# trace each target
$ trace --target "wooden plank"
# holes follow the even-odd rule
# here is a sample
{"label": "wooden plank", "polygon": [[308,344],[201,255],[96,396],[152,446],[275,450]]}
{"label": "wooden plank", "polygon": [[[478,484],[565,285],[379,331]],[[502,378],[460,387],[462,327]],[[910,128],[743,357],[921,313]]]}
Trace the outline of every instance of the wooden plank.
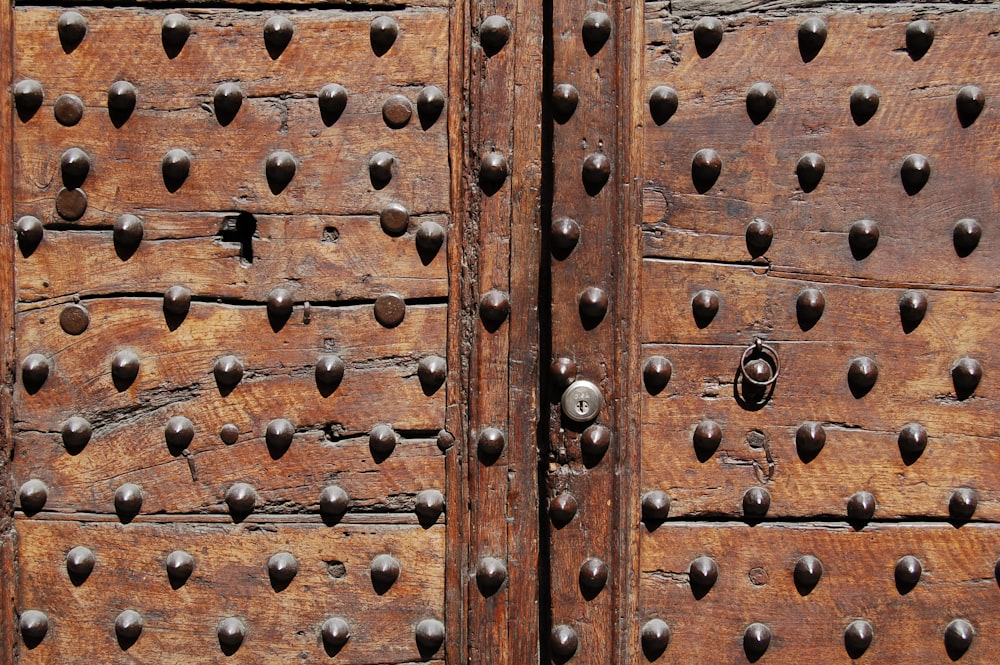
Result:
{"label": "wooden plank", "polygon": [[[954,528],[945,525],[911,524],[871,526],[859,532],[807,524],[728,525],[710,524],[668,525],[642,533],[641,623],[655,616],[667,622],[672,636],[661,662],[745,662],[743,631],[752,622],[762,622],[772,630],[771,645],[760,662],[775,663],[853,663],[845,649],[844,630],[853,620],[868,620],[875,636],[862,661],[884,663],[951,662],[942,637],[950,620],[962,618],[973,624],[977,634],[961,662],[989,663],[1000,657],[995,606],[997,587],[994,570],[1000,533],[995,525]],[[701,599],[695,597],[689,584],[689,564],[699,555],[715,558],[719,570],[718,581]],[[792,571],[800,555],[818,556],[825,570],[812,592],[802,595],[794,584]],[[892,571],[902,556],[915,556],[922,562],[923,574],[917,586],[904,593],[897,589]]]}
{"label": "wooden plank", "polygon": [[[443,607],[444,527],[394,526],[361,526],[283,525],[264,529],[247,525],[149,524],[121,525],[19,520],[21,573],[27,579],[50,581],[23,586],[18,607],[46,611],[50,628],[40,644],[23,652],[24,663],[58,663],[82,659],[105,662],[209,663],[224,658],[215,632],[220,619],[233,616],[243,619],[249,632],[236,656],[260,662],[327,661],[319,629],[327,618],[342,616],[350,626],[351,638],[336,656],[337,662],[367,664],[423,661],[414,639],[415,626],[423,619],[441,619]],[[402,573],[389,590],[380,595],[373,588],[368,566],[381,553],[397,558]],[[282,551],[290,552],[298,561],[298,573],[284,590],[273,589],[266,567],[269,556]],[[117,643],[114,628],[115,616],[128,608],[139,612],[145,623],[140,637],[127,650]],[[173,589],[164,569],[167,554],[180,548],[195,556],[194,572],[184,585]],[[68,549],[85,545],[97,559],[91,576],[77,586],[68,576],[65,560]]]}

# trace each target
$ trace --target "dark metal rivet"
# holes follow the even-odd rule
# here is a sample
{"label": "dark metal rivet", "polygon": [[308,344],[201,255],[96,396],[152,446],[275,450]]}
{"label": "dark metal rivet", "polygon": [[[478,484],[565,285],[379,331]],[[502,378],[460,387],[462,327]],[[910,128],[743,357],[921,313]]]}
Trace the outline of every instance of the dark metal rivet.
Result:
{"label": "dark metal rivet", "polygon": [[606,586],[610,572],[607,564],[599,558],[593,557],[586,560],[580,567],[578,578],[581,588],[585,596],[590,596],[595,595],[599,592]]}
{"label": "dark metal rivet", "polygon": [[64,447],[71,453],[76,453],[83,449],[89,442],[92,436],[92,426],[87,420],[79,416],[72,416],[63,423],[61,427],[61,435]]}
{"label": "dark metal rivet", "polygon": [[444,228],[436,222],[428,221],[424,221],[418,227],[415,236],[415,241],[419,250],[430,253],[435,253],[440,249],[444,242],[446,234]]}
{"label": "dark metal rivet", "polygon": [[272,59],[277,59],[290,42],[294,34],[294,25],[292,21],[285,16],[273,16],[266,21],[263,30],[263,37],[267,51]]}
{"label": "dark metal rivet", "polygon": [[77,188],[71,189],[65,188],[61,188],[56,197],[55,208],[60,217],[68,221],[75,221],[82,217],[86,211],[88,206],[88,198],[85,192],[81,189]]}
{"label": "dark metal rivet", "polygon": [[650,94],[648,103],[651,116],[654,121],[657,125],[663,125],[673,116],[677,109],[679,103],[678,96],[675,90],[669,86],[661,85],[653,89]]}
{"label": "dark metal rivet", "polygon": [[551,631],[550,638],[550,643],[553,654],[557,657],[563,659],[567,659],[573,656],[577,651],[579,644],[579,639],[575,630],[571,627],[564,624],[556,625]]}
{"label": "dark metal rivet", "polygon": [[658,659],[668,646],[671,637],[671,633],[668,624],[664,621],[655,617],[644,624],[641,631],[641,640],[643,651],[647,659],[651,661]]}
{"label": "dark metal rivet", "polygon": [[744,386],[744,390],[752,391],[757,388],[768,385],[774,376],[774,369],[770,363],[763,358],[756,358],[745,362],[741,370],[744,378],[750,382],[750,385]]}
{"label": "dark metal rivet", "polygon": [[975,629],[969,622],[963,619],[955,619],[949,623],[945,630],[944,639],[947,653],[952,660],[958,660],[968,650],[972,643],[975,636]]}
{"label": "dark metal rivet", "polygon": [[712,17],[703,17],[696,22],[693,30],[693,34],[697,51],[702,58],[707,57],[713,53],[721,43],[724,35],[724,27],[722,22],[718,18]]}
{"label": "dark metal rivet", "polygon": [[773,238],[773,229],[771,224],[765,220],[761,219],[754,219],[747,225],[745,235],[747,248],[752,257],[756,258],[764,255],[771,245]]}
{"label": "dark metal rivet", "polygon": [[115,630],[117,639],[123,643],[130,644],[135,642],[141,634],[143,627],[143,620],[141,615],[134,610],[125,610],[118,615],[115,621]]}
{"label": "dark metal rivet", "polygon": [[46,484],[39,479],[30,479],[22,484],[19,490],[19,498],[22,511],[29,515],[39,512],[44,506],[48,497],[48,488]]}
{"label": "dark metal rivet", "polygon": [[82,334],[89,327],[90,317],[87,308],[79,304],[72,304],[65,307],[60,314],[60,326],[67,334],[74,335]]}
{"label": "dark metal rivet", "polygon": [[388,152],[381,151],[373,154],[370,158],[368,164],[370,179],[372,184],[376,189],[380,189],[386,186],[390,181],[392,177],[392,171],[395,160],[394,156]]}
{"label": "dark metal rivet", "polygon": [[343,378],[346,367],[344,362],[338,355],[323,355],[318,358],[315,367],[315,378],[317,383],[320,387],[333,388],[338,387]]}
{"label": "dark metal rivet", "polygon": [[975,490],[968,488],[958,488],[953,491],[949,500],[949,513],[952,519],[961,520],[967,520],[971,519],[978,505],[978,496]]}
{"label": "dark metal rivet", "polygon": [[977,360],[969,357],[963,357],[956,362],[951,369],[952,380],[957,393],[963,398],[975,391],[981,380],[983,372],[981,363]]}
{"label": "dark metal rivet", "polygon": [[168,578],[174,583],[181,585],[192,575],[195,567],[195,560],[193,556],[187,552],[182,550],[176,550],[167,555],[165,562],[165,567]]}
{"label": "dark metal rivet", "polygon": [[914,556],[908,555],[901,558],[896,564],[894,570],[894,576],[897,587],[907,591],[913,588],[919,581],[923,573],[922,563]]}
{"label": "dark metal rivet", "polygon": [[551,500],[549,504],[549,513],[551,518],[554,523],[560,526],[564,525],[570,522],[576,514],[578,510],[578,503],[575,497],[569,492],[563,492]]}
{"label": "dark metal rivet", "polygon": [[845,648],[851,658],[854,659],[860,658],[870,646],[874,636],[873,628],[869,622],[862,620],[854,620],[846,628],[844,632],[844,638]]}
{"label": "dark metal rivet", "polygon": [[931,167],[927,158],[923,155],[914,153],[906,156],[903,161],[900,170],[900,176],[905,190],[909,195],[913,195],[920,191],[928,181],[931,174]]}
{"label": "dark metal rivet", "polygon": [[450,450],[455,444],[455,436],[446,430],[443,429],[438,431],[437,442],[438,449],[444,452]]}
{"label": "dark metal rivet", "polygon": [[859,126],[863,125],[869,121],[874,115],[879,107],[880,99],[879,93],[874,86],[865,84],[854,87],[850,95],[850,111],[855,124]]}
{"label": "dark metal rivet", "polygon": [[662,356],[651,356],[643,363],[643,379],[647,392],[652,395],[656,395],[662,391],[670,381],[672,374],[672,366],[669,360]]}
{"label": "dark metal rivet", "polygon": [[45,613],[37,610],[27,610],[21,613],[19,620],[19,629],[24,640],[31,644],[36,644],[42,640],[46,634],[49,626],[48,616]]}
{"label": "dark metal rivet", "polygon": [[144,225],[141,219],[134,215],[126,213],[119,216],[116,220],[113,229],[113,241],[120,255],[126,257],[131,256],[142,241],[144,234]]}
{"label": "dark metal rivet", "polygon": [[912,60],[918,60],[924,56],[932,45],[935,35],[935,30],[932,23],[926,20],[917,20],[910,23],[907,27],[905,32],[906,46],[908,52]]}
{"label": "dark metal rivet", "polygon": [[432,394],[438,390],[445,382],[447,375],[447,364],[444,358],[435,355],[423,357],[418,363],[418,367],[417,374],[423,390],[428,395]]}
{"label": "dark metal rivet", "polygon": [[221,125],[225,126],[231,123],[237,114],[241,107],[244,99],[244,93],[236,83],[230,82],[219,84],[214,93],[214,102],[216,118]]}
{"label": "dark metal rivet", "polygon": [[926,447],[928,440],[927,430],[921,425],[917,423],[909,423],[902,428],[898,435],[898,445],[902,454],[908,457],[916,457],[923,453]]}
{"label": "dark metal rivet", "polygon": [[21,378],[26,390],[31,393],[37,392],[48,378],[50,367],[49,361],[44,355],[35,353],[36,354],[30,354],[23,359],[21,366]]}
{"label": "dark metal rivet", "polygon": [[273,555],[268,559],[267,566],[268,574],[273,584],[280,585],[287,585],[295,577],[298,572],[298,563],[294,556],[288,552],[280,552]]}
{"label": "dark metal rivet", "polygon": [[721,172],[722,166],[722,161],[718,153],[712,149],[700,149],[693,157],[691,170],[693,183],[696,189],[700,193],[705,193],[715,184]]}
{"label": "dark metal rivet", "polygon": [[508,161],[502,153],[496,151],[492,151],[483,156],[480,167],[480,182],[486,184],[493,188],[497,188],[505,181],[508,175],[509,169]]}
{"label": "dark metal rivet", "polygon": [[342,114],[346,107],[348,96],[346,89],[342,85],[336,84],[327,84],[319,92],[317,96],[322,119],[325,125],[329,126],[335,123]]}
{"label": "dark metal rivet", "polygon": [[582,433],[580,440],[581,452],[587,466],[592,466],[602,459],[610,446],[612,439],[611,431],[603,425],[596,424],[587,427]]}
{"label": "dark metal rivet", "polygon": [[804,555],[797,560],[793,570],[793,581],[800,595],[806,595],[812,591],[818,584],[822,577],[824,572],[824,568],[821,561],[813,555]]}
{"label": "dark metal rivet", "polygon": [[796,173],[801,189],[805,192],[811,192],[817,187],[825,172],[825,159],[817,153],[811,152],[802,155],[797,162],[796,167]]}
{"label": "dark metal rivet", "polygon": [[66,126],[73,126],[79,123],[82,118],[84,111],[84,106],[82,101],[78,96],[71,94],[63,94],[58,97],[53,106],[53,110],[55,118],[59,124]]}
{"label": "dark metal rivet", "polygon": [[44,90],[42,85],[37,81],[30,79],[25,79],[18,82],[14,88],[14,99],[20,118],[25,121],[31,117],[41,105],[44,99]]}
{"label": "dark metal rivet", "polygon": [[813,288],[806,288],[799,293],[796,300],[796,312],[800,327],[804,329],[811,328],[822,317],[825,307],[825,296],[819,289]]}
{"label": "dark metal rivet", "polygon": [[164,156],[161,163],[162,173],[165,185],[170,191],[176,191],[186,179],[189,175],[191,163],[191,158],[189,154],[182,149],[171,149]]}
{"label": "dark metal rivet", "polygon": [[283,418],[269,420],[265,430],[265,444],[272,457],[277,458],[284,454],[289,448],[292,442],[295,431],[294,425],[288,420]]}
{"label": "dark metal rivet", "polygon": [[374,19],[370,25],[370,41],[373,52],[378,56],[384,55],[392,46],[397,38],[399,31],[399,27],[396,21],[389,17],[385,16],[381,16]]}
{"label": "dark metal rivet", "polygon": [[236,443],[240,434],[239,428],[234,423],[225,423],[220,429],[219,436],[223,443],[227,445],[232,445]]}
{"label": "dark metal rivet", "polygon": [[398,203],[390,203],[381,210],[379,217],[381,226],[384,232],[391,236],[399,236],[405,233],[408,227],[410,218],[409,212],[406,207]]}
{"label": "dark metal rivet", "polygon": [[213,367],[213,371],[216,382],[222,387],[230,388],[238,384],[241,380],[243,376],[244,370],[242,362],[235,356],[228,355],[220,357],[216,360]]}
{"label": "dark metal rivet", "polygon": [[243,621],[236,617],[229,617],[221,620],[217,627],[217,637],[224,651],[234,651],[239,648],[246,636],[247,630],[246,626]]}
{"label": "dark metal rivet", "polygon": [[607,312],[609,305],[609,299],[607,294],[604,290],[597,287],[588,287],[579,295],[579,309],[581,317],[589,319],[603,319]]}
{"label": "dark metal rivet", "polygon": [[644,494],[641,500],[641,504],[643,520],[650,522],[661,522],[667,518],[670,510],[671,501],[668,495],[664,492],[660,490],[654,490]]}
{"label": "dark metal rivet", "polygon": [[370,565],[370,574],[373,586],[378,593],[381,594],[388,590],[397,580],[401,572],[401,568],[398,560],[388,554],[380,554],[374,558]]}
{"label": "dark metal rivet", "polygon": [[342,647],[349,641],[351,634],[349,625],[344,619],[337,617],[326,619],[321,628],[321,633],[324,644],[329,648],[334,649],[338,649]]}
{"label": "dark metal rivet", "polygon": [[771,498],[767,489],[760,487],[751,487],[744,492],[742,499],[742,504],[744,516],[751,519],[759,519],[764,517],[769,510]]}
{"label": "dark metal rivet", "polygon": [[760,658],[767,650],[770,645],[772,634],[770,629],[765,625],[761,623],[752,623],[745,629],[743,639],[744,650],[749,660],[753,663]]}
{"label": "dark metal rivet", "polygon": [[506,443],[506,439],[502,430],[494,427],[488,427],[483,429],[478,438],[477,443],[477,449],[480,456],[487,458],[494,458],[500,455],[504,450]]}
{"label": "dark metal rivet", "polygon": [[953,241],[956,252],[959,256],[964,258],[970,254],[975,250],[979,243],[982,235],[982,228],[980,224],[977,220],[967,218],[958,220],[952,228]]}
{"label": "dark metal rivet", "polygon": [[700,595],[702,595],[714,586],[718,579],[719,569],[717,562],[713,558],[706,556],[700,556],[691,561],[689,568],[689,582],[692,588],[699,591]]}
{"label": "dark metal rivet", "polygon": [[350,498],[347,492],[341,487],[334,485],[328,485],[321,491],[319,499],[319,509],[321,514],[329,518],[338,518],[345,514],[350,505]]}
{"label": "dark metal rivet", "polygon": [[720,305],[720,299],[717,292],[710,290],[701,290],[694,295],[691,302],[692,310],[693,315],[698,326],[703,327],[712,321],[718,312]]}
{"label": "dark metal rivet", "polygon": [[559,217],[552,222],[551,231],[551,241],[554,248],[566,254],[574,248],[579,241],[581,230],[579,224],[574,219],[566,217]]}
{"label": "dark metal rivet", "polygon": [[867,522],[874,516],[876,508],[876,502],[874,496],[870,493],[866,491],[858,491],[851,496],[847,503],[847,516],[852,521],[863,522]]}
{"label": "dark metal rivet", "polygon": [[382,107],[382,116],[384,121],[388,127],[395,129],[403,128],[408,124],[412,116],[412,104],[409,99],[402,95],[392,95],[386,99]]}
{"label": "dark metal rivet", "polygon": [[587,155],[584,159],[582,167],[582,177],[585,188],[589,194],[593,196],[602,189],[609,179],[611,170],[611,160],[603,153],[595,152]]}
{"label": "dark metal rivet", "polygon": [[505,564],[499,559],[492,557],[485,557],[479,561],[476,571],[476,582],[479,589],[482,594],[487,597],[496,593],[502,586],[507,578],[507,570]]}
{"label": "dark metal rivet", "polygon": [[585,48],[589,55],[593,56],[601,50],[610,37],[612,26],[611,18],[605,12],[591,12],[584,16],[582,27],[582,36]]}
{"label": "dark metal rivet", "polygon": [[135,380],[138,374],[140,367],[140,360],[137,354],[131,350],[122,350],[113,355],[111,365],[111,371],[113,379],[124,384],[129,384]]}
{"label": "dark metal rivet", "polygon": [[191,291],[185,287],[180,285],[176,285],[171,287],[165,292],[164,297],[163,308],[166,313],[176,316],[183,316],[187,314],[190,308],[191,300]]}
{"label": "dark metal rivet", "polygon": [[423,658],[429,658],[441,648],[445,638],[445,628],[442,622],[435,619],[425,619],[418,624],[415,630],[414,636],[420,653]]}
{"label": "dark metal rivet", "polygon": [[394,293],[388,293],[378,296],[374,304],[374,315],[379,324],[387,328],[393,328],[401,324],[405,317],[406,307],[404,299],[401,295]]}
{"label": "dark metal rivet", "polygon": [[880,230],[877,223],[871,220],[859,220],[852,223],[848,232],[848,239],[851,252],[856,260],[860,260],[870,255],[877,245],[880,237]]}
{"label": "dark metal rivet", "polygon": [[723,438],[723,432],[720,426],[715,422],[711,420],[702,420],[696,427],[693,433],[693,443],[697,456],[703,461],[712,455],[718,448]]}
{"label": "dark metal rivet", "polygon": [[127,81],[121,80],[111,84],[108,92],[107,105],[112,118],[116,125],[120,125],[123,121],[129,117],[135,108],[137,100],[137,91],[133,84]]}
{"label": "dark metal rivet", "polygon": [[898,305],[901,320],[905,326],[914,327],[922,321],[926,313],[928,306],[928,299],[926,294],[922,291],[908,290],[901,295]]}
{"label": "dark metal rivet", "polygon": [[269,317],[280,319],[286,319],[291,315],[294,305],[294,300],[290,291],[282,287],[276,287],[268,293],[266,306]]}
{"label": "dark metal rivet", "polygon": [[253,510],[257,501],[257,494],[253,487],[245,483],[234,483],[227,491],[225,495],[225,501],[231,514],[239,517],[249,515]]}
{"label": "dark metal rivet", "polygon": [[852,359],[848,371],[848,379],[849,387],[856,396],[861,396],[867,393],[875,384],[878,378],[879,373],[879,369],[876,363],[869,357],[862,356]]}
{"label": "dark metal rivet", "polygon": [[114,500],[115,510],[119,517],[123,521],[128,521],[139,513],[141,509],[144,497],[141,489],[138,485],[131,483],[125,483],[117,488],[114,495]]}
{"label": "dark metal rivet", "polygon": [[981,89],[973,85],[969,85],[961,88],[956,95],[956,109],[960,122],[963,127],[967,127],[974,123],[981,113],[985,105],[985,97]]}
{"label": "dark metal rivet", "polygon": [[190,22],[186,16],[176,13],[169,13],[163,19],[161,25],[161,38],[163,47],[169,58],[173,58],[177,56],[182,49],[190,35],[191,31],[191,27]]}
{"label": "dark metal rivet", "polygon": [[40,220],[36,217],[30,215],[26,215],[19,218],[15,225],[18,243],[23,255],[26,257],[33,253],[40,243],[44,235],[44,229]]}
{"label": "dark metal rivet", "polygon": [[482,320],[487,327],[495,330],[501,324],[506,320],[510,312],[510,307],[509,296],[504,292],[494,289],[490,290],[481,297],[479,305],[479,313]]}
{"label": "dark metal rivet", "polygon": [[569,358],[561,357],[553,360],[550,364],[550,377],[554,385],[561,392],[573,382],[577,376],[577,367],[575,362]]}
{"label": "dark metal rivet", "polygon": [[754,124],[759,124],[764,121],[775,107],[777,100],[777,94],[774,88],[770,83],[763,82],[759,82],[752,85],[749,89],[746,96],[746,107],[748,115]]}
{"label": "dark metal rivet", "polygon": [[96,563],[96,559],[93,553],[89,548],[82,546],[76,546],[67,553],[65,560],[67,571],[69,575],[76,585],[83,582],[91,573]]}
{"label": "dark metal rivet", "polygon": [[369,436],[369,448],[373,456],[377,461],[381,461],[387,458],[394,450],[398,442],[398,437],[396,433],[390,425],[382,424],[373,427]]}
{"label": "dark metal rivet", "polygon": [[84,182],[89,174],[91,165],[89,156],[83,150],[74,147],[67,150],[62,154],[60,161],[61,174],[64,184],[68,188],[76,188],[81,186]]}
{"label": "dark metal rivet", "polygon": [[67,53],[71,51],[82,42],[87,33],[88,28],[86,19],[78,12],[74,11],[66,11],[61,13],[57,21],[57,30],[61,44]]}
{"label": "dark metal rivet", "polygon": [[269,154],[266,160],[265,167],[265,172],[269,187],[272,193],[276,195],[283,191],[292,180],[296,174],[297,166],[296,160],[292,154],[286,151],[276,151]]}
{"label": "dark metal rivet", "polygon": [[812,458],[816,456],[824,447],[826,440],[826,435],[825,430],[821,424],[816,422],[805,422],[797,429],[795,438],[797,450],[800,456]]}
{"label": "dark metal rivet", "polygon": [[487,55],[493,56],[500,51],[508,42],[510,38],[512,30],[512,26],[506,17],[498,15],[492,15],[483,20],[479,29],[479,41]]}
{"label": "dark metal rivet", "polygon": [[817,17],[813,17],[805,20],[799,25],[797,33],[798,45],[801,57],[804,62],[810,62],[817,56],[822,49],[826,41],[828,34],[828,27],[825,21]]}
{"label": "dark metal rivet", "polygon": [[437,86],[427,86],[421,90],[417,98],[417,111],[422,127],[426,129],[433,125],[440,116],[443,111],[446,101],[444,94]]}
{"label": "dark metal rivet", "polygon": [[567,83],[563,83],[555,86],[552,96],[553,115],[557,122],[564,123],[568,121],[575,111],[579,102],[579,93],[576,87]]}
{"label": "dark metal rivet", "polygon": [[436,522],[444,510],[445,506],[445,499],[443,494],[437,489],[427,489],[418,493],[414,501],[414,510],[421,524],[425,526],[428,526]]}

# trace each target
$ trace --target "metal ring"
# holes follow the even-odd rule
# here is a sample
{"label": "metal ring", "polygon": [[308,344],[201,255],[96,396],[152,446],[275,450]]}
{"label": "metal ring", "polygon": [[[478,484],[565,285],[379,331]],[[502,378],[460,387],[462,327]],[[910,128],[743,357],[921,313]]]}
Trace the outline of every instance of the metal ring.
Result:
{"label": "metal ring", "polygon": [[[758,338],[756,338],[754,344],[750,346],[743,352],[739,365],[739,371],[745,381],[757,387],[765,388],[775,383],[778,377],[780,366],[778,355],[775,349],[769,345],[765,344]],[[768,363],[773,365],[774,372],[771,378],[765,381],[759,381],[748,376],[745,370],[746,363],[754,355],[768,356],[772,362]]]}

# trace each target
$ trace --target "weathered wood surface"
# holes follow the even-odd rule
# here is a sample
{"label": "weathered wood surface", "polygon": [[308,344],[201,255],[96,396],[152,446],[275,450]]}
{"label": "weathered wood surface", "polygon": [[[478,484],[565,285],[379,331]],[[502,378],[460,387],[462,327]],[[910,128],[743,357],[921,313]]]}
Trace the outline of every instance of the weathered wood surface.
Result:
{"label": "weathered wood surface", "polygon": [[[952,662],[945,649],[943,631],[951,620],[962,617],[973,625],[977,634],[961,663],[991,663],[1000,658],[996,604],[998,587],[994,572],[999,534],[995,525],[961,527],[917,523],[871,526],[860,532],[808,524],[743,526],[710,524],[666,525],[642,534],[640,623],[657,616],[671,627],[671,642],[658,662],[746,662],[743,646],[743,630],[752,622],[764,622],[772,632],[771,644],[760,663],[853,663],[844,646],[844,630],[852,620],[865,619],[873,626],[874,640],[860,661],[881,663]],[[699,600],[689,585],[689,564],[698,556],[712,556],[719,566],[718,582]],[[801,595],[791,575],[798,557],[809,554],[819,557],[825,573],[810,594]],[[910,555],[920,559],[924,573],[916,587],[903,594],[896,587],[893,570],[899,558]]]}
{"label": "weathered wood surface", "polygon": [[[827,10],[867,13],[885,8],[878,3],[846,2],[839,0],[672,0],[668,1],[645,2],[645,15],[673,19],[682,25],[688,25],[705,16],[720,17],[733,14],[754,13],[764,17],[781,18],[791,14],[801,14]],[[910,10],[919,16],[933,19],[944,13],[967,10],[969,5],[986,6],[998,6],[994,0],[938,0],[934,2],[915,1],[910,3],[892,2],[893,9],[900,11]]]}
{"label": "weathered wood surface", "polygon": [[[36,582],[20,586],[19,608],[45,611],[49,617],[49,632],[38,646],[21,650],[23,663],[61,663],[84,660],[105,663],[212,663],[226,660],[215,633],[219,620],[236,615],[247,625],[247,638],[232,658],[244,662],[325,662],[329,659],[319,631],[325,619],[341,616],[350,626],[351,638],[333,660],[361,665],[423,661],[414,639],[414,627],[424,619],[441,619],[444,599],[443,577],[446,558],[443,527],[395,526],[250,525],[154,524],[113,525],[19,519],[21,578]],[[381,553],[397,558],[402,572],[392,587],[380,595],[373,587],[368,566]],[[276,591],[267,573],[268,557],[284,550],[297,559],[299,572],[286,588]],[[92,574],[77,586],[69,577],[64,560],[70,547],[87,546],[97,559]],[[142,632],[134,644],[124,650],[115,638],[115,616],[128,608],[139,612],[145,622]],[[165,571],[166,555],[179,548],[195,556],[194,572],[184,585],[174,589]]]}

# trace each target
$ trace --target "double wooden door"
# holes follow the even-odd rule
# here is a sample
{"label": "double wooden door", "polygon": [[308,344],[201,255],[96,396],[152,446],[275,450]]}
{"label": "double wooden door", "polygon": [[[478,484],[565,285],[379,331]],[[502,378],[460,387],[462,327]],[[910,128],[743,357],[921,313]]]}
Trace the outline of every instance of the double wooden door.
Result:
{"label": "double wooden door", "polygon": [[994,662],[1000,654],[1000,436],[997,374],[1000,138],[1000,13],[996,4],[924,6],[687,1],[630,3],[428,0],[411,3],[19,6],[3,3],[2,188],[0,211],[11,227],[0,239],[4,388],[0,631],[5,662],[494,663]]}

